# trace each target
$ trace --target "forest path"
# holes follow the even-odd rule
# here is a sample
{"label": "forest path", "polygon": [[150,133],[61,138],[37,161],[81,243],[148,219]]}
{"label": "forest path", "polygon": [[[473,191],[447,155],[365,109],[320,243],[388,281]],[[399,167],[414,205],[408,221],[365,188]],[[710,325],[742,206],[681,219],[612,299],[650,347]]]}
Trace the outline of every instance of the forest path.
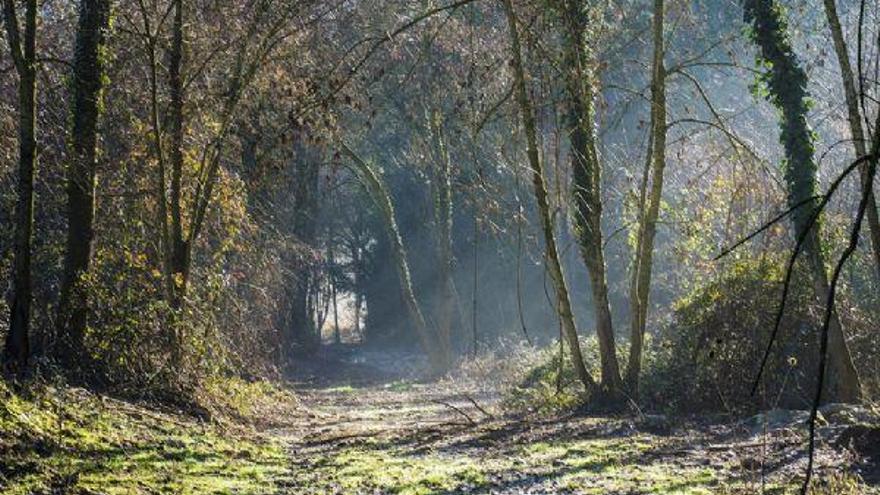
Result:
{"label": "forest path", "polygon": [[[730,424],[669,422],[662,418],[507,415],[491,380],[457,379],[420,383],[413,373],[421,359],[410,355],[387,353],[369,354],[359,350],[300,365],[303,369],[291,381],[294,394],[279,389],[276,384],[232,382],[223,390],[246,414],[247,424],[227,421],[204,421],[179,411],[102,396],[83,389],[44,387],[22,396],[0,386],[0,495],[66,494],[74,495],[185,494],[538,494],[577,493],[604,495],[665,494],[691,495],[704,494],[740,495],[760,493],[763,470],[768,494],[795,493],[804,465],[804,411],[773,411],[763,416],[769,425],[766,434],[756,418]],[[851,437],[852,447],[874,453],[856,456],[831,433],[842,430],[833,423],[821,428],[817,478],[825,488],[810,495],[851,495],[880,494],[880,463],[864,462],[868,458],[880,459],[876,430],[849,423],[864,435]],[[870,484],[855,484],[853,472]]]}
{"label": "forest path", "polygon": [[792,487],[799,470],[785,458],[799,457],[799,433],[786,429],[775,433],[766,443],[756,442],[753,434],[728,428],[683,428],[670,432],[665,425],[626,418],[569,416],[549,419],[503,416],[496,395],[475,392],[473,386],[454,382],[421,383],[366,365],[329,361],[319,366],[328,366],[329,379],[298,385],[298,396],[305,412],[296,422],[270,432],[284,444],[290,458],[290,474],[280,484],[280,493],[300,494],[353,493],[457,494],[462,493],[505,494],[587,493],[592,494],[743,494],[760,492],[762,468],[768,475],[767,488]]}

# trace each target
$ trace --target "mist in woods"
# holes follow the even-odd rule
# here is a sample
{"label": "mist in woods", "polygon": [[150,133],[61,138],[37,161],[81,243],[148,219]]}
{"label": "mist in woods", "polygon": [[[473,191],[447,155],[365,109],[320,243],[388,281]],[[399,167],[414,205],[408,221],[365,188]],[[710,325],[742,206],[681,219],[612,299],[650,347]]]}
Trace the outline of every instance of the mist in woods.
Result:
{"label": "mist in woods", "polygon": [[312,493],[880,494],[880,222],[874,186],[880,147],[880,5],[874,0],[616,0],[349,0],[2,0],[2,46],[0,53],[0,342],[0,492],[13,494]]}

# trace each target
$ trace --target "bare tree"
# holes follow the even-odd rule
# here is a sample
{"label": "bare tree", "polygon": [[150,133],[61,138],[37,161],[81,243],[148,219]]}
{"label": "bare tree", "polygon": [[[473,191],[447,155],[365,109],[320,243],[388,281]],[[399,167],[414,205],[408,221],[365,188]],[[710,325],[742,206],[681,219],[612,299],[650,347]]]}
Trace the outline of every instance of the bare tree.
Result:
{"label": "bare tree", "polygon": [[[652,69],[650,127],[645,169],[641,184],[638,211],[638,220],[635,255],[632,271],[630,299],[631,303],[631,326],[630,351],[625,379],[625,384],[632,394],[637,395],[638,391],[652,273],[654,242],[661,201],[666,161],[666,138],[667,134],[666,103],[666,70],[664,64],[664,0],[654,0],[653,45],[654,51]],[[650,194],[646,193],[650,182]]]}
{"label": "bare tree", "polygon": [[451,181],[452,165],[443,130],[443,124],[439,111],[435,109],[430,117],[431,132],[434,143],[433,178],[431,182],[435,230],[434,235],[438,269],[434,282],[439,301],[437,319],[437,336],[445,354],[451,354],[451,343],[452,327],[456,311],[456,291],[452,276],[453,255],[452,222],[453,218],[452,185]]}
{"label": "bare tree", "polygon": [[[837,58],[839,63],[847,110],[848,121],[850,128],[853,148],[857,157],[867,156],[867,144],[855,81],[846,43],[834,0],[823,0],[826,16],[831,33]],[[869,189],[868,205],[866,215],[873,250],[874,262],[880,276],[880,223],[873,189]],[[864,187],[868,179],[868,166],[866,162],[861,168],[861,182]]]}

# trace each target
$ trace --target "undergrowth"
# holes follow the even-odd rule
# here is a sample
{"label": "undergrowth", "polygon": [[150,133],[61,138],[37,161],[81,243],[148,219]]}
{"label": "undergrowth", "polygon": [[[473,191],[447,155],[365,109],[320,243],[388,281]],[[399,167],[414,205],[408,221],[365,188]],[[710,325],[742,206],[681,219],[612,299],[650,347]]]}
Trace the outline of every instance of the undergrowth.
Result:
{"label": "undergrowth", "polygon": [[[489,371],[503,374],[504,378],[496,381],[497,390],[501,391],[503,397],[502,406],[510,412],[521,413],[535,413],[543,415],[553,415],[572,411],[585,404],[586,398],[583,385],[576,377],[567,348],[563,351],[561,367],[559,345],[558,341],[544,347],[539,348],[521,345],[516,348],[515,365],[501,370],[485,363],[480,366],[484,372]],[[580,345],[585,364],[594,376],[598,376],[600,372],[599,344],[594,336],[580,338]],[[503,355],[491,354],[478,359],[484,361],[504,361],[508,359]],[[651,355],[646,355],[644,367],[649,370],[654,361]],[[624,345],[620,346],[620,356],[626,356],[629,347]],[[468,370],[472,372],[475,365],[467,365]],[[649,348],[651,339],[648,335],[646,341]]]}

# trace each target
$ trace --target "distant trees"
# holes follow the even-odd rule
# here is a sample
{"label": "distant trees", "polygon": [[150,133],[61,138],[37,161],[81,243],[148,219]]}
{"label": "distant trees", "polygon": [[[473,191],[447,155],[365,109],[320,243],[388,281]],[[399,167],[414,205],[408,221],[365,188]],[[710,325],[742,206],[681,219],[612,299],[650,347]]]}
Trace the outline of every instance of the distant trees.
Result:
{"label": "distant trees", "polygon": [[390,196],[383,182],[370,165],[358,156],[353,150],[343,143],[341,147],[342,152],[348,157],[356,174],[378,210],[391,246],[393,261],[398,277],[402,300],[423,350],[429,358],[432,371],[438,375],[448,370],[451,360],[448,342],[443,342],[448,336],[432,330],[426,320],[420,304],[414,293],[407,253],[401,238]]}
{"label": "distant trees", "polygon": [[305,248],[288,269],[293,271],[289,289],[289,300],[284,302],[289,309],[290,318],[287,322],[288,328],[283,329],[289,337],[287,344],[294,354],[309,355],[320,345],[320,330],[313,316],[315,309],[310,296],[315,290],[317,279],[306,254],[315,249],[319,224],[319,205],[320,155],[311,143],[307,128],[297,128],[294,133],[291,184],[294,207],[291,232]]}
{"label": "distant trees", "polygon": [[17,193],[14,222],[14,243],[12,285],[12,300],[10,306],[10,325],[3,352],[4,357],[13,369],[20,370],[26,366],[30,353],[30,331],[32,288],[31,252],[32,248],[34,195],[34,176],[37,157],[36,128],[36,91],[37,61],[36,56],[37,0],[25,1],[24,28],[22,33],[14,0],[3,0],[3,13],[7,39],[12,60],[18,76],[19,149]]}

